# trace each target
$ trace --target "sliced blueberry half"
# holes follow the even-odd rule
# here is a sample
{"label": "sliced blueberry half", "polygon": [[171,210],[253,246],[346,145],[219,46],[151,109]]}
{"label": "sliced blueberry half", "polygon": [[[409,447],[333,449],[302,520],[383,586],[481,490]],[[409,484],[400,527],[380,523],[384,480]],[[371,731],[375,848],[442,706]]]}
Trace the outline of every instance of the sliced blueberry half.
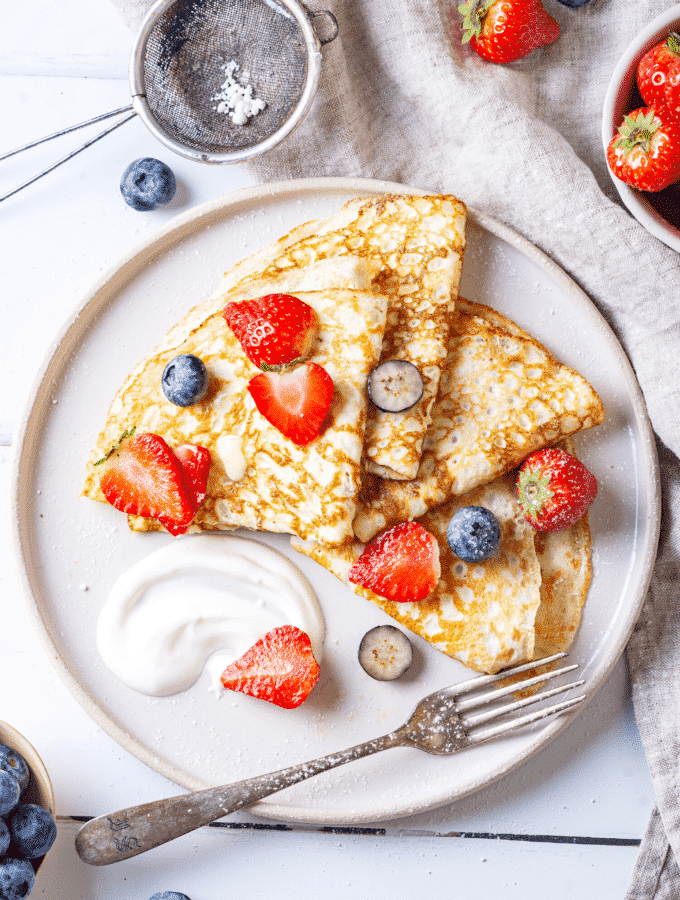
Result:
{"label": "sliced blueberry half", "polygon": [[192,354],[182,354],[175,357],[168,362],[163,372],[161,381],[164,394],[169,401],[177,406],[184,407],[190,406],[202,399],[206,395],[209,379],[205,365],[200,358]]}
{"label": "sliced blueberry half", "polygon": [[391,625],[381,625],[369,630],[363,637],[359,647],[358,655],[359,663],[369,676],[377,680],[385,681],[397,679],[406,672],[411,665],[413,657],[413,651],[411,642],[403,632]]}
{"label": "sliced blueberry half", "polygon": [[368,380],[368,396],[372,403],[378,408],[386,412],[400,412],[408,409],[417,403],[422,396],[424,388],[423,379],[420,372],[416,366],[405,360],[394,359],[385,362],[377,366],[370,374]]}
{"label": "sliced blueberry half", "polygon": [[473,505],[458,510],[448,523],[447,530],[447,541],[453,553],[465,562],[480,563],[496,555],[500,547],[501,533],[499,522],[495,515],[487,508]]}

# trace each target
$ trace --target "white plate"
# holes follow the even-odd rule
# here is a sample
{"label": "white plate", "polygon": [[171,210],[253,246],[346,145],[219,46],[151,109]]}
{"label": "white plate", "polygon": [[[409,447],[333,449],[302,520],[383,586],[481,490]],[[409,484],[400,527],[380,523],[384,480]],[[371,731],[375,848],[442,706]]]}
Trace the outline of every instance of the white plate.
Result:
{"label": "white plate", "polygon": [[[189,692],[168,698],[147,698],[123,686],[101,663],[94,644],[97,616],[112,583],[123,569],[173,538],[164,534],[132,535],[117,510],[79,497],[85,464],[112,397],[131,368],[187,309],[210,294],[225,269],[304,220],[333,213],[350,197],[405,190],[401,185],[370,181],[323,179],[269,185],[237,192],[178,217],[125,259],[90,291],[59,337],[33,388],[17,441],[13,519],[17,557],[31,615],[51,660],[74,695],[102,729],[148,765],[189,790],[231,781],[291,765],[367,740],[400,725],[423,694],[470,676],[470,672],[415,637],[416,661],[408,675],[396,682],[375,682],[363,673],[355,658],[364,631],[388,618],[311,561],[291,551],[286,536],[255,535],[293,559],[313,583],[325,613],[327,634],[322,678],[306,704],[290,712],[242,695],[228,694],[218,700],[208,691],[205,675]],[[599,392],[609,415],[604,425],[578,437],[579,453],[599,478],[600,492],[590,514],[594,543],[594,580],[572,656],[580,664],[591,697],[621,654],[639,611],[653,566],[659,519],[658,471],[651,431],[633,372],[609,328],[582,291],[546,256],[505,227],[481,215],[471,213],[461,294],[498,308],[546,344],[560,360],[582,371]],[[400,747],[313,778],[253,807],[256,814],[287,821],[345,824],[386,820],[433,808],[485,786],[526,760],[569,723],[567,716],[447,759]]]}

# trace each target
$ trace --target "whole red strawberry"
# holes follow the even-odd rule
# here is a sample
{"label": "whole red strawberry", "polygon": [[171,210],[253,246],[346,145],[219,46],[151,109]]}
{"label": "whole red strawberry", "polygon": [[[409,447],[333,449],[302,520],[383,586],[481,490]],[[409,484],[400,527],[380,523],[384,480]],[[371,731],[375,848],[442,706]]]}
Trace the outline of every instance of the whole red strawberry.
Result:
{"label": "whole red strawberry", "polygon": [[560,37],[560,27],[556,20],[548,14],[540,0],[466,0],[457,8],[463,16],[463,43],[470,42],[471,47],[483,58],[494,63],[509,63],[523,58],[536,49],[554,42]]}
{"label": "whole red strawberry", "polygon": [[298,363],[307,357],[312,349],[318,328],[318,319],[313,308],[295,296],[284,294],[270,294],[255,299],[228,303],[223,310],[224,318],[238,339],[250,361],[263,370],[278,369],[284,366]]}
{"label": "whole red strawberry", "polygon": [[550,448],[538,451],[527,458],[519,469],[516,482],[520,506],[527,521],[539,531],[548,532],[563,530],[578,521],[585,513],[597,495],[597,481],[594,475],[574,456],[558,448]]}
{"label": "whole red strawberry", "polygon": [[646,105],[666,114],[675,122],[680,122],[680,34],[671,32],[665,40],[657,44],[643,56],[638,65],[637,74],[638,88]]}
{"label": "whole red strawberry", "polygon": [[221,682],[226,689],[236,691],[265,700],[286,709],[296,708],[305,701],[318,680],[320,668],[313,654],[310,637],[296,626],[287,625],[271,630],[241,657],[225,669],[221,676]]}
{"label": "whole red strawberry", "polygon": [[618,129],[618,134],[611,140],[607,152],[607,159],[610,169],[617,178],[642,191],[654,192],[662,190],[680,179],[680,126],[669,119],[668,115],[651,107],[642,107],[627,114]]}
{"label": "whole red strawberry", "polygon": [[432,593],[439,580],[441,571],[437,539],[418,522],[409,521],[400,523],[377,536],[366,546],[351,568],[349,574],[350,582],[358,584],[389,600],[400,602],[417,602],[423,600]]}
{"label": "whole red strawberry", "polygon": [[318,436],[331,405],[334,394],[334,386],[332,378],[322,366],[312,362],[308,362],[289,371],[267,371],[254,376],[248,384],[248,389],[260,413],[283,434],[298,445],[306,445]]}

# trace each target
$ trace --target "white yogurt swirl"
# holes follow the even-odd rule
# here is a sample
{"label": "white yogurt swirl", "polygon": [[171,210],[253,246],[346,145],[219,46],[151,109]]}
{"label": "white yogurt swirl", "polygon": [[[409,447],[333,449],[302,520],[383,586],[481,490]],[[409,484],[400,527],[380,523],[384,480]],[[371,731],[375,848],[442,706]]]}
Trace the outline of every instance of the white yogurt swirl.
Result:
{"label": "white yogurt swirl", "polygon": [[207,666],[215,688],[220,688],[220,672],[271,630],[290,623],[309,634],[315,659],[321,661],[325,627],[322,613],[312,587],[299,569],[283,555],[260,542],[223,535],[185,536],[146,557],[119,576],[100,615],[97,631],[97,643],[100,655],[109,669],[128,686],[147,695],[166,696],[191,688]]}

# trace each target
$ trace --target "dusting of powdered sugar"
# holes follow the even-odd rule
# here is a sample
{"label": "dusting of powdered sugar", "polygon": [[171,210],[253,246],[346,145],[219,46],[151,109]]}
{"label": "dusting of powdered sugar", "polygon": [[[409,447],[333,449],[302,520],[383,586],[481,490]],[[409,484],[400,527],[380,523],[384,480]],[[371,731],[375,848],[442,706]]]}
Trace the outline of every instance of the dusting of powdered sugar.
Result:
{"label": "dusting of powdered sugar", "polygon": [[233,60],[221,67],[225,73],[225,79],[219,92],[212,99],[220,102],[215,108],[217,112],[227,114],[235,124],[242,125],[265,108],[266,102],[259,98],[253,97],[253,85],[241,83],[248,80],[249,72],[242,73],[239,81],[240,66]]}

